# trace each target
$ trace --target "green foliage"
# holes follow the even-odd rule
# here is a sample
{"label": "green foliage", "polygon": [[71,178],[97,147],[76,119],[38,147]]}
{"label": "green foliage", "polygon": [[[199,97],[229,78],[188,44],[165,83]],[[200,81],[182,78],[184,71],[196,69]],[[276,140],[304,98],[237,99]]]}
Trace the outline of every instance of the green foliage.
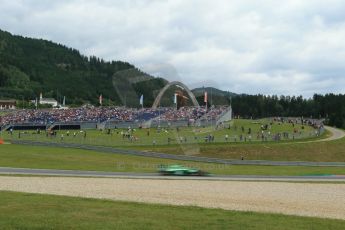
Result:
{"label": "green foliage", "polygon": [[146,81],[142,81],[135,84],[133,86],[136,92],[140,92],[141,93],[138,98],[139,98],[142,93],[144,96],[144,105],[145,107],[149,107],[152,106],[153,102],[161,89],[167,84],[167,81],[165,79],[161,78],[154,78],[156,79],[151,79]]}
{"label": "green foliage", "polygon": [[[26,99],[25,100],[33,99],[42,92],[44,97],[52,97],[61,102],[65,95],[67,103],[78,105],[88,102],[97,105],[99,96],[101,93],[108,105],[123,105],[120,95],[121,92],[116,90],[117,85],[121,83],[129,85],[154,78],[142,72],[129,63],[118,61],[114,61],[108,62],[94,56],[88,57],[81,55],[77,50],[45,40],[26,38],[19,36],[14,36],[9,33],[0,30],[0,98]],[[147,97],[147,104],[152,103],[152,91]],[[160,85],[150,87],[156,89],[162,85]],[[134,88],[140,90],[140,86]],[[134,92],[138,94],[142,92]]]}
{"label": "green foliage", "polygon": [[261,117],[284,116],[298,117],[311,118],[326,118],[326,124],[327,124],[341,128],[345,128],[345,95],[340,94],[338,95],[332,94],[320,95],[316,94],[310,99],[306,99],[301,96],[296,97],[294,96],[281,96],[279,97],[275,95],[271,96],[259,95],[239,95],[232,98],[232,105],[235,116],[259,118]]}
{"label": "green foliage", "polygon": [[30,81],[29,77],[24,73],[15,67],[13,66],[9,66],[6,68],[0,65],[0,86],[7,86],[16,89],[27,89]]}

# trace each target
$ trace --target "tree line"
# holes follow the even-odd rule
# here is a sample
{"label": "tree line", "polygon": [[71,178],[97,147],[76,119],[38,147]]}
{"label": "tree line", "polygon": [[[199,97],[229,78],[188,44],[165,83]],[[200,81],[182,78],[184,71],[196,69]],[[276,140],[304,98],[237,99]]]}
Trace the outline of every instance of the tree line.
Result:
{"label": "tree line", "polygon": [[341,128],[345,128],[345,94],[334,94],[330,93],[325,95],[316,94],[311,98],[306,99],[301,96],[280,96],[272,95],[274,96],[258,95],[239,95],[231,99],[231,103],[234,115],[249,118],[258,118],[280,116],[289,117],[287,116],[296,117],[312,118],[321,119],[325,119],[326,124]]}
{"label": "tree line", "polygon": [[[123,105],[123,87],[115,87],[118,85],[130,86],[136,101],[139,94],[139,96],[145,91],[145,98],[152,98],[154,92],[160,89],[164,81],[161,79],[156,79],[140,70],[134,66],[126,62],[118,61],[106,61],[100,58],[93,56],[88,57],[80,54],[78,50],[71,48],[45,40],[28,38],[20,36],[15,36],[7,32],[0,30],[0,98],[4,99],[33,100],[41,93],[46,97],[56,98],[60,103],[62,99],[65,95],[67,104],[81,105],[86,103],[97,104],[100,95],[107,99],[105,102],[109,105]],[[143,88],[149,86],[149,91]],[[130,102],[130,97],[125,99]]]}

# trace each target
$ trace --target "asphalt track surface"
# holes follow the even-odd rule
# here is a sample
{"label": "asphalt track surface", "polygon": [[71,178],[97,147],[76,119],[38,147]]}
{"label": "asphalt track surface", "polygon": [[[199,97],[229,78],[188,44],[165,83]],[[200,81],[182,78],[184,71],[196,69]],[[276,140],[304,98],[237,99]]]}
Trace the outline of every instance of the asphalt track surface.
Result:
{"label": "asphalt track surface", "polygon": [[75,177],[102,177],[113,178],[136,179],[160,179],[179,180],[212,180],[231,181],[235,180],[260,181],[316,181],[341,182],[345,182],[345,175],[336,175],[314,176],[268,176],[246,175],[211,175],[202,177],[200,176],[163,176],[158,173],[138,173],[116,172],[91,171],[69,170],[41,169],[17,168],[4,167],[0,167],[0,175],[19,175],[42,176],[52,176]]}

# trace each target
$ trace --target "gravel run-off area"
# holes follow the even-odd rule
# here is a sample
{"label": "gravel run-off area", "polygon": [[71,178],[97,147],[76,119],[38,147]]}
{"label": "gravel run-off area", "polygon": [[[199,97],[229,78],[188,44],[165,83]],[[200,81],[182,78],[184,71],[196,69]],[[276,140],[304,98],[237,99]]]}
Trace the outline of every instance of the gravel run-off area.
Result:
{"label": "gravel run-off area", "polygon": [[170,180],[158,179],[154,180],[142,179],[92,178],[54,177],[32,177],[0,176],[0,190],[47,194],[51,194],[128,201],[180,205],[189,205],[210,208],[219,208],[229,210],[239,210],[278,213],[305,216],[311,216],[327,218],[345,219],[345,184],[336,184],[269,182],[214,181],[182,180]]}

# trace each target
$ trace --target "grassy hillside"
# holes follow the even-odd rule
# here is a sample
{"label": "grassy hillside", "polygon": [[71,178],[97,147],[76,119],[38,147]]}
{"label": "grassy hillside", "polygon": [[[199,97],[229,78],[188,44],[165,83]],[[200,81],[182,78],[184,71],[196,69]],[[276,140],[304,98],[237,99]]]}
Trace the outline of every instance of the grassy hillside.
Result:
{"label": "grassy hillside", "polygon": [[192,90],[192,91],[196,97],[200,105],[204,105],[204,93],[207,92],[208,94],[208,100],[210,106],[210,104],[215,105],[229,105],[230,103],[230,98],[235,97],[238,95],[236,94],[228,91],[224,91],[211,87],[205,87],[203,88],[196,88]]}
{"label": "grassy hillside", "polygon": [[[122,105],[126,103],[123,99],[123,89],[122,84],[128,86],[131,92],[126,100],[134,106],[138,105],[138,99],[141,94],[145,94],[145,99],[152,100],[154,93],[167,83],[165,80],[155,78],[141,71],[134,66],[128,63],[120,61],[107,62],[96,57],[87,57],[79,53],[79,51],[65,46],[48,41],[39,39],[26,38],[21,36],[16,36],[0,30],[0,98],[32,99],[38,96],[42,92],[44,97],[52,97],[61,102],[64,95],[68,104],[81,104],[87,102],[97,104],[99,96],[102,93],[104,100],[104,104],[111,104]],[[149,84],[150,90],[145,89]]]}

